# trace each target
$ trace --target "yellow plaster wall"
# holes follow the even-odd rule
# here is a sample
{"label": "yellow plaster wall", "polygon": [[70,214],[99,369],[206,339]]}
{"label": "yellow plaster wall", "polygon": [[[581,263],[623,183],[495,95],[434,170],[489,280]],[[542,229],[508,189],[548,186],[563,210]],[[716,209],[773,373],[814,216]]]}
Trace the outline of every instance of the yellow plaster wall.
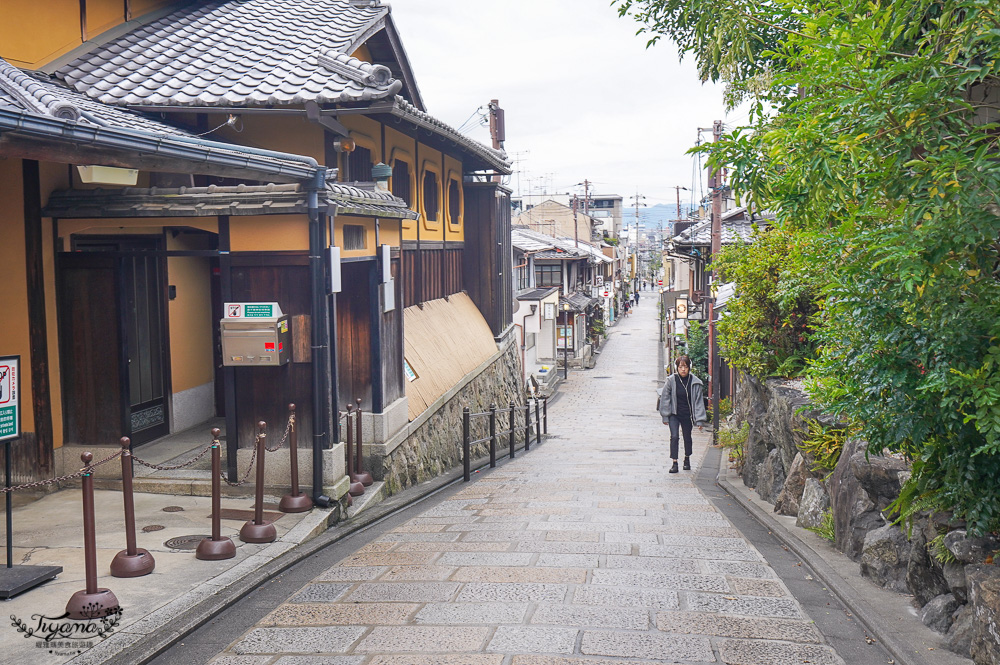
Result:
{"label": "yellow plaster wall", "polygon": [[[53,236],[53,227],[50,219],[42,218],[43,266],[45,294],[50,394],[50,404],[52,413],[53,447],[57,448],[63,446],[63,421],[60,352],[58,331],[57,300]],[[67,187],[69,179],[69,172],[65,164],[41,163],[40,170],[41,199],[44,203],[53,191]]]}
{"label": "yellow plaster wall", "polygon": [[[248,114],[240,115],[235,127],[225,126],[207,135],[207,139],[222,139],[249,146],[313,157],[320,164],[325,163],[325,150],[323,145],[324,131],[321,125],[311,122],[303,115]],[[224,114],[210,114],[207,119],[209,130],[226,122],[228,116]]]}
{"label": "yellow plaster wall", "polygon": [[88,39],[92,39],[107,30],[120,24],[125,21],[124,4],[121,0],[86,0],[86,29]]}
{"label": "yellow plaster wall", "polygon": [[[447,222],[446,237],[447,241],[464,241],[464,198],[462,164],[458,159],[445,155],[445,176],[442,186],[442,205]],[[450,217],[448,193],[449,189],[449,182],[453,179],[457,182],[459,197],[459,214],[457,220]]]}
{"label": "yellow plaster wall", "polygon": [[[444,239],[444,208],[442,200],[441,183],[443,178],[442,169],[443,158],[441,152],[427,147],[421,144],[419,148],[419,158],[420,166],[417,178],[417,197],[420,203],[416,209],[421,215],[422,228],[421,233],[422,239],[430,239],[439,240]],[[436,213],[436,217],[432,222],[430,218],[435,212],[427,209],[427,204],[424,200],[424,177],[429,172],[436,174],[438,194],[438,206]]]}
{"label": "yellow plaster wall", "polygon": [[[335,245],[344,248],[343,229],[345,224],[364,226],[366,238],[364,250],[341,250],[342,258],[371,256],[376,253],[375,244],[375,219],[370,217],[340,216],[335,219]],[[384,244],[387,242],[380,224],[379,240]]]}
{"label": "yellow plaster wall", "polygon": [[[214,378],[212,345],[213,319],[210,282],[211,272],[209,259],[200,257],[169,257],[167,261],[168,283],[176,287],[176,298],[168,301],[169,336],[170,340],[172,391],[176,393],[212,382]],[[170,239],[168,233],[168,249],[204,249],[204,247],[182,235],[175,239]]]}
{"label": "yellow plaster wall", "polygon": [[372,57],[368,48],[365,44],[362,44],[351,56],[360,60],[371,63],[372,61]]}
{"label": "yellow plaster wall", "polygon": [[0,263],[3,267],[5,278],[3,288],[0,288],[0,310],[3,314],[3,326],[0,335],[0,355],[20,355],[21,427],[23,431],[31,432],[35,430],[32,402],[31,365],[26,277],[26,261],[23,211],[22,164],[21,159],[0,159],[0,200],[11,204],[0,206],[0,231],[4,240],[0,244]]}
{"label": "yellow plaster wall", "polygon": [[231,251],[307,251],[309,247],[308,226],[308,217],[304,214],[299,215],[235,216],[230,218]]}
{"label": "yellow plaster wall", "polygon": [[[385,128],[385,146],[386,164],[392,166],[396,158],[407,162],[410,167],[411,190],[412,196],[411,208],[419,212],[420,193],[417,178],[418,167],[414,162],[414,140],[389,126]],[[418,220],[403,220],[403,240],[417,240]]]}

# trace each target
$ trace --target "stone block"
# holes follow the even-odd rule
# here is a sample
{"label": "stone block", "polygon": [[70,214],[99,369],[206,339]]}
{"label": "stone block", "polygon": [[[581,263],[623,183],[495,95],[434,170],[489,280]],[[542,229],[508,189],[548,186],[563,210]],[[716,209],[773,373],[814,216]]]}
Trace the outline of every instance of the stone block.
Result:
{"label": "stone block", "polygon": [[762,499],[770,503],[774,503],[781,491],[785,480],[785,470],[782,463],[781,454],[778,449],[774,449],[769,452],[767,457],[760,467],[756,491]]}
{"label": "stone block", "polygon": [[861,555],[866,534],[871,530],[881,527],[885,522],[875,505],[861,486],[851,466],[852,455],[865,449],[865,441],[851,438],[845,442],[844,449],[834,470],[825,485],[830,498],[834,519],[836,539],[835,546],[851,558],[857,561]]}
{"label": "stone block", "polygon": [[973,616],[973,631],[970,648],[971,657],[977,665],[995,665],[1000,662],[1000,567],[984,564],[973,564],[966,567],[969,592],[969,604],[972,608]]}
{"label": "stone block", "polygon": [[943,565],[943,573],[945,581],[950,591],[960,603],[967,603],[967,582],[965,572],[965,566],[957,562],[948,562]]}
{"label": "stone block", "polygon": [[971,644],[974,630],[973,621],[974,615],[972,606],[967,604],[962,606],[954,613],[952,623],[947,635],[946,645],[952,651],[967,658],[971,658]]}
{"label": "stone block", "polygon": [[909,557],[910,545],[901,529],[894,525],[886,525],[868,533],[865,538],[861,558],[861,574],[880,587],[888,588],[901,592],[907,593],[906,574]]}
{"label": "stone block", "polygon": [[871,501],[879,511],[884,511],[888,505],[898,498],[901,486],[900,474],[909,471],[909,465],[906,460],[869,455],[863,450],[857,450],[850,457],[850,467],[861,487],[868,495]]}
{"label": "stone block", "polygon": [[945,536],[944,545],[955,557],[960,562],[969,564],[976,563],[983,563],[987,557],[1000,550],[1000,537],[992,533],[981,537],[969,537],[965,529],[959,529],[950,532]]}
{"label": "stone block", "polygon": [[927,534],[925,529],[915,528],[912,531],[911,547],[906,567],[906,581],[907,589],[912,593],[919,604],[924,605],[934,598],[949,592],[949,586],[945,579],[941,565],[931,555],[927,548]]}
{"label": "stone block", "polygon": [[796,525],[803,528],[816,528],[822,525],[825,514],[830,508],[830,498],[822,484],[816,478],[806,478],[797,514]]}
{"label": "stone block", "polygon": [[774,512],[784,515],[797,516],[799,512],[800,504],[806,482],[812,475],[802,454],[800,453],[795,456],[790,467],[782,489],[777,498],[774,507]]}
{"label": "stone block", "polygon": [[959,603],[952,594],[942,594],[932,599],[921,609],[920,616],[922,622],[929,627],[934,630],[941,633],[946,633],[950,627],[953,619],[953,614],[959,608]]}

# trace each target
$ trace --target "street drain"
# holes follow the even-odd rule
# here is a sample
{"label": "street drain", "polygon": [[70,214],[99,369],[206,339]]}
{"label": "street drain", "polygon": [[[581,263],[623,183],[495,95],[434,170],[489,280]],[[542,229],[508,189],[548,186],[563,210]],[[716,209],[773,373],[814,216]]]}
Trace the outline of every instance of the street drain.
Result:
{"label": "street drain", "polygon": [[212,536],[206,535],[188,535],[169,539],[163,544],[168,548],[180,550],[195,550],[201,541]]}
{"label": "street drain", "polygon": [[161,511],[170,513],[175,512],[180,512],[184,511],[184,508],[179,506],[167,506],[161,509],[163,510]]}
{"label": "street drain", "polygon": [[166,527],[162,525],[153,524],[142,527],[141,531],[145,533],[149,533],[162,530]]}

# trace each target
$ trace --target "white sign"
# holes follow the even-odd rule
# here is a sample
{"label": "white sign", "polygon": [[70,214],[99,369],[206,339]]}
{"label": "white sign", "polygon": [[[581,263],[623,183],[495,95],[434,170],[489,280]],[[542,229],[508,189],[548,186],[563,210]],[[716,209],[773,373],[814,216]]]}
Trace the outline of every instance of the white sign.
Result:
{"label": "white sign", "polygon": [[678,298],[675,303],[675,311],[677,319],[688,319],[688,300],[685,298]]}
{"label": "white sign", "polygon": [[276,319],[283,316],[281,309],[277,302],[239,303],[234,303],[228,302],[224,304],[224,319]]}
{"label": "white sign", "polygon": [[19,367],[20,356],[1,356],[0,361],[0,441],[19,438],[21,434],[20,425],[19,390],[20,386]]}
{"label": "white sign", "polygon": [[555,318],[555,303],[544,303],[544,311],[543,318],[546,320],[551,320]]}

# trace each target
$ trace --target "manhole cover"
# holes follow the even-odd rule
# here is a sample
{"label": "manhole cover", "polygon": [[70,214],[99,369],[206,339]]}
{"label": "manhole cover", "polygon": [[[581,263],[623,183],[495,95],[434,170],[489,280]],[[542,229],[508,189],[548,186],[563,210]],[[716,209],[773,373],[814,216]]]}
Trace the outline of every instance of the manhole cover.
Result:
{"label": "manhole cover", "polygon": [[149,533],[162,530],[166,527],[162,525],[153,524],[142,527],[141,531],[145,533]]}
{"label": "manhole cover", "polygon": [[167,506],[161,509],[163,510],[161,511],[170,513],[175,512],[179,512],[184,511],[184,508],[179,506]]}
{"label": "manhole cover", "polygon": [[209,535],[188,535],[168,539],[164,544],[167,548],[182,550],[195,550],[200,542],[205,539],[212,537]]}

